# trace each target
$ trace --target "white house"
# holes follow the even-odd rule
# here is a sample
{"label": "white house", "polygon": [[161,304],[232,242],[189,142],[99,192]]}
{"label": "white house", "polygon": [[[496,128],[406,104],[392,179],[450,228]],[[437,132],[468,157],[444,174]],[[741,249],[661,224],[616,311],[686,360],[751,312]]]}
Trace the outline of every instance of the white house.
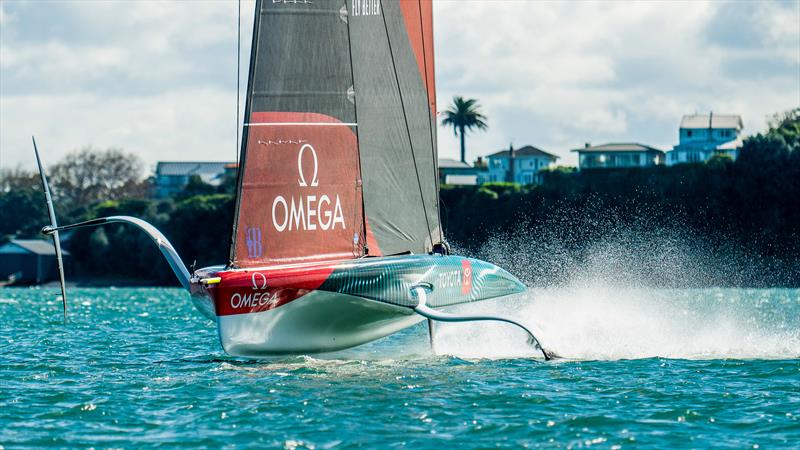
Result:
{"label": "white house", "polygon": [[579,170],[592,169],[646,167],[664,164],[664,151],[643,144],[635,143],[610,143],[593,146],[587,142],[584,147],[572,150],[579,154]]}
{"label": "white house", "polygon": [[742,145],[743,122],[740,115],[716,115],[712,112],[707,115],[700,114],[684,115],[681,122],[679,132],[679,143],[667,155],[667,164],[672,165],[684,163],[690,163],[705,162],[716,154],[728,155],[735,160]]}
{"label": "white house", "polygon": [[480,176],[482,169],[454,159],[440,158],[438,162],[439,180],[440,184],[459,185],[477,185],[481,183]]}
{"label": "white house", "polygon": [[529,145],[515,150],[512,145],[508,150],[502,150],[487,156],[488,164],[487,182],[515,182],[521,184],[541,184],[541,178],[540,171],[554,166],[559,157]]}

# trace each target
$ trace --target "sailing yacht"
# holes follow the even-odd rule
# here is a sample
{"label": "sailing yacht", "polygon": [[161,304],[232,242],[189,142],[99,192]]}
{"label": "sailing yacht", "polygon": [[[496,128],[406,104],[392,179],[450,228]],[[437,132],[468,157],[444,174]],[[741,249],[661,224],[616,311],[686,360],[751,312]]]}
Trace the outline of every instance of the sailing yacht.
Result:
{"label": "sailing yacht", "polygon": [[[228,263],[189,272],[166,237],[149,224],[137,218],[114,216],[58,228],[41,163],[40,168],[51,214],[51,224],[42,230],[58,241],[58,230],[122,221],[137,226],[152,237],[199,311],[217,324],[222,348],[231,355],[247,357],[328,352],[353,347],[385,336],[425,320],[500,320],[524,327],[514,320],[496,316],[460,316],[441,310],[456,305],[521,293],[526,287],[510,273],[488,262],[450,254],[441,225],[438,194],[432,1],[324,0],[305,1],[257,0],[246,99],[235,213]],[[542,349],[528,329],[533,344]]]}

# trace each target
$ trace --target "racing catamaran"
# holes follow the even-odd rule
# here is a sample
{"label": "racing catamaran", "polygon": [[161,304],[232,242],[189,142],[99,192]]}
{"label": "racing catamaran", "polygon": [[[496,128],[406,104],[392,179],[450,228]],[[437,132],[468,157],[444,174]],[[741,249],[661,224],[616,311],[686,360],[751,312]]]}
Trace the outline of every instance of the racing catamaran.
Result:
{"label": "racing catamaran", "polygon": [[[114,216],[58,227],[44,171],[39,162],[51,223],[42,232],[52,236],[59,251],[58,230],[124,221],[141,229],[154,240],[199,311],[217,323],[222,348],[231,355],[247,357],[328,352],[356,346],[390,334],[427,319],[446,321],[499,320],[522,327],[547,360],[550,356],[527,328],[512,319],[496,316],[465,316],[443,312],[441,308],[521,293],[526,287],[506,270],[480,260],[450,255],[440,224],[438,191],[432,7],[430,0],[381,1],[377,0],[257,0],[247,91],[234,223],[228,264],[189,271],[167,239],[154,226],[134,217]],[[66,315],[66,298],[62,272],[62,293]]]}

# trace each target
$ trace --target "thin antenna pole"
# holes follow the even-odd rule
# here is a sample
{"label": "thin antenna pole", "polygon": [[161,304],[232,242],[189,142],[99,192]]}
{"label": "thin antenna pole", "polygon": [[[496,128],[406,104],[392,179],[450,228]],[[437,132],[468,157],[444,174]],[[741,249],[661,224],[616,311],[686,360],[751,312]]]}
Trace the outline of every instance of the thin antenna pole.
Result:
{"label": "thin antenna pole", "polygon": [[239,125],[240,109],[240,70],[241,48],[241,0],[238,0],[237,32],[237,84],[236,107],[236,138],[235,149],[237,172],[239,169],[239,154],[240,148],[239,144],[240,136],[239,138],[240,129]]}

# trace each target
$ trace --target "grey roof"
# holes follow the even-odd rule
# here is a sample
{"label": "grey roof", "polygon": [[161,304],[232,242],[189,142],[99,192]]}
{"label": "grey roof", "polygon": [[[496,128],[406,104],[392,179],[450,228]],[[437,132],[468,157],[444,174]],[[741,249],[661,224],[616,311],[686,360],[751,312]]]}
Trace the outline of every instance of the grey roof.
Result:
{"label": "grey roof", "polygon": [[643,144],[635,143],[608,143],[605,144],[580,148],[571,150],[574,152],[655,152],[663,154],[663,151]]}
{"label": "grey roof", "polygon": [[[12,239],[3,246],[15,245],[30,253],[41,255],[55,255],[55,249],[52,241],[35,239]],[[62,250],[63,255],[67,256],[70,254],[66,250]]]}
{"label": "grey roof", "polygon": [[194,175],[209,175],[223,173],[228,166],[236,164],[231,162],[214,162],[192,161],[182,161],[178,162],[158,162],[156,170],[156,175],[175,175],[179,176]]}
{"label": "grey roof", "polygon": [[438,160],[438,168],[457,169],[464,169],[473,168],[469,164],[462,162],[459,160],[444,158]]}
{"label": "grey roof", "polygon": [[712,114],[702,114],[684,115],[681,121],[680,128],[683,129],[705,129],[709,128],[720,129],[743,129],[743,122],[740,115],[724,115],[710,113]]}
{"label": "grey roof", "polygon": [[[548,157],[554,160],[560,158],[557,156],[537,148],[530,145],[528,145],[518,149],[514,149],[514,157],[527,156],[541,156]],[[502,150],[489,155],[486,157],[509,157],[510,150]]]}

